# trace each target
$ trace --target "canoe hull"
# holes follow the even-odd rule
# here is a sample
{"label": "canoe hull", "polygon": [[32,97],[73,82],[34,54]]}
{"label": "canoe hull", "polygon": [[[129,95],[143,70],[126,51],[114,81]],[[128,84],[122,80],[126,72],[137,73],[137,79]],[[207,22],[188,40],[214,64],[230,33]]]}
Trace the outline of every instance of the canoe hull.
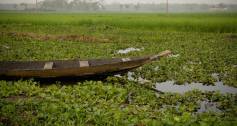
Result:
{"label": "canoe hull", "polygon": [[73,60],[67,61],[69,60],[61,61],[42,61],[22,62],[0,62],[0,76],[13,77],[27,77],[46,78],[67,77],[81,77],[85,76],[104,75],[110,73],[116,74],[122,71],[127,71],[141,66],[148,62],[150,62],[150,58],[148,57],[144,57],[140,58],[132,58],[118,59],[120,58],[114,59],[109,59],[101,60],[103,59],[93,60],[86,60],[82,61],[78,60]]}

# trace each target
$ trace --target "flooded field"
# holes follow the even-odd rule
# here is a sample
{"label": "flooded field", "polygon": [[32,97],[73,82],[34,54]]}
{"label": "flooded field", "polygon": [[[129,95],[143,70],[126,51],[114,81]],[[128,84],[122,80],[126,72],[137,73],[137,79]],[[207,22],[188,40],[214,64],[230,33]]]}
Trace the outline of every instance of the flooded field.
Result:
{"label": "flooded field", "polygon": [[236,94],[237,94],[237,88],[232,87],[224,85],[223,86],[223,82],[215,82],[214,85],[215,86],[209,85],[210,86],[204,85],[201,83],[195,83],[187,84],[187,83],[183,85],[178,85],[174,84],[174,81],[166,81],[168,82],[158,83],[156,85],[156,89],[162,92],[180,93],[182,94],[189,91],[198,90],[205,92],[209,91],[210,92],[215,92],[213,91],[219,92],[223,94],[227,93]]}
{"label": "flooded field", "polygon": [[10,79],[1,78],[0,83],[0,125],[115,125],[119,126],[128,125],[134,126],[159,125],[237,125],[237,119],[237,17],[236,13],[171,14],[126,14],[118,13],[114,14],[84,13],[66,14],[56,13],[28,13],[0,12],[0,61],[36,61],[82,59],[115,58],[121,58],[136,57],[148,55],[153,55],[165,50],[171,50],[173,54],[137,68],[126,73],[101,79],[89,78],[81,81],[77,80],[63,81],[58,80],[46,84],[34,78],[26,79]]}

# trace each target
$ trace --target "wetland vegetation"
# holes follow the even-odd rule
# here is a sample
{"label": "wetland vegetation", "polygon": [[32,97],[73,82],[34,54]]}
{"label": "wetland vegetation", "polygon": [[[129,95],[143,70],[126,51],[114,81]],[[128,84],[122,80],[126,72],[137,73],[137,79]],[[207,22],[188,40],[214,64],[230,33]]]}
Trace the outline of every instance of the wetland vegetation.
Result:
{"label": "wetland vegetation", "polygon": [[[235,93],[205,92],[198,90],[189,91],[183,94],[175,93],[159,93],[152,90],[156,83],[160,83],[173,80],[175,84],[182,85],[186,83],[201,83],[207,85],[215,85],[215,82],[220,81],[225,85],[233,87],[237,87],[237,13],[184,14],[119,14],[98,13],[80,14],[36,13],[16,13],[0,12],[0,61],[23,61],[52,60],[83,59],[140,56],[154,54],[168,49],[173,51],[173,55],[143,66],[132,71],[132,77],[136,79],[142,78],[148,80],[142,84],[137,81],[129,80],[127,74],[116,76],[110,76],[102,80],[88,80],[75,82],[62,82],[58,81],[46,84],[33,79],[23,80],[6,80],[2,79],[0,82],[0,125],[136,125],[140,126],[147,125],[237,125],[237,94]],[[123,50],[128,48],[134,48],[138,50],[127,53],[116,53],[120,50]],[[203,110],[203,106],[210,106],[217,111]],[[212,75],[218,73],[218,79]]]}

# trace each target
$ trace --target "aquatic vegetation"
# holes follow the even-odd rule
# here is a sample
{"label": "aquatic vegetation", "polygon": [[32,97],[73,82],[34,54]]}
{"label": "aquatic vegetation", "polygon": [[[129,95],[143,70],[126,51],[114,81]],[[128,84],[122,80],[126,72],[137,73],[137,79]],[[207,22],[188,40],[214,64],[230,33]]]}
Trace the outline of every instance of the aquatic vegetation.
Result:
{"label": "aquatic vegetation", "polygon": [[[65,14],[39,13],[35,14],[25,13],[0,13],[0,61],[15,60],[44,60],[101,58],[122,57],[139,56],[155,54],[168,49],[173,51],[173,55],[143,66],[124,75],[110,76],[103,80],[98,81],[94,80],[70,82],[53,82],[47,83],[33,79],[25,80],[8,80],[2,79],[0,82],[0,125],[120,125],[220,125],[237,125],[237,98],[235,94],[216,92],[204,92],[197,90],[188,91],[182,94],[174,93],[164,93],[153,90],[156,83],[166,82],[168,80],[175,80],[174,84],[181,85],[195,83],[201,83],[207,86],[213,87],[218,82],[223,82],[223,86],[228,86],[237,87],[237,54],[237,17],[236,13],[224,14],[173,14],[169,15],[159,14]],[[131,47],[141,50],[122,54],[117,53],[118,50],[130,48]]]}

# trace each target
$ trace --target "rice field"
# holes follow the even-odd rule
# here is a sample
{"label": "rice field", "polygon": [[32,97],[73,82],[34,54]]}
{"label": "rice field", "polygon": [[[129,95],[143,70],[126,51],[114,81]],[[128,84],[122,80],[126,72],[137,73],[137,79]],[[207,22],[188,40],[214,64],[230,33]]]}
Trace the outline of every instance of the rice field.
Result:
{"label": "rice field", "polygon": [[[61,81],[57,81],[46,83],[33,79],[7,80],[1,77],[0,84],[0,125],[135,125],[139,126],[148,125],[237,125],[237,99],[236,95],[237,81],[237,13],[211,13],[189,14],[142,14],[137,13],[133,14],[107,13],[76,13],[72,14],[66,13],[28,13],[0,12],[0,61],[27,61],[50,60],[84,59],[141,56],[155,54],[165,50],[172,50],[173,55],[143,66],[128,73],[116,76],[110,76],[104,79],[98,80],[90,79],[81,81],[77,80],[73,80],[69,82]],[[226,86],[234,88],[234,93],[222,93],[219,91],[211,91],[193,90],[183,93],[161,92],[153,90],[159,84],[160,84],[171,81],[177,85],[183,85],[200,83],[206,86],[215,86],[216,82],[221,82]],[[121,50],[125,50],[129,48],[134,48],[134,51],[126,53],[117,53]],[[147,80],[142,83],[138,80]]]}

